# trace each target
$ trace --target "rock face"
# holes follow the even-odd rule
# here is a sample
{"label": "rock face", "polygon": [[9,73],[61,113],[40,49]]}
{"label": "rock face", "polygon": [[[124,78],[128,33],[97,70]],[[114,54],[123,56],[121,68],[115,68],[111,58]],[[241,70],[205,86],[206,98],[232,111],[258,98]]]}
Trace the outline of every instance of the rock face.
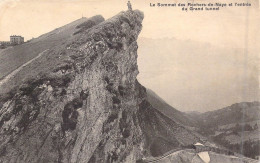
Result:
{"label": "rock face", "polygon": [[142,136],[140,128],[134,124],[135,113],[138,108],[138,102],[136,90],[136,77],[138,73],[137,66],[137,45],[136,40],[141,30],[143,15],[139,10],[132,12],[123,12],[99,25],[81,31],[75,34],[76,38],[66,45],[65,57],[70,58],[64,61],[63,66],[58,66],[50,73],[42,75],[36,79],[31,80],[24,84],[14,93],[13,97],[2,99],[0,123],[1,127],[0,132],[1,151],[0,154],[2,162],[114,162],[120,162],[126,160],[133,160],[139,157],[142,144]]}
{"label": "rock face", "polygon": [[[180,112],[175,110],[174,114],[167,115],[170,107],[158,97],[149,93],[136,79],[138,73],[137,60],[137,50],[138,46],[136,41],[142,28],[143,13],[137,10],[118,13],[115,17],[104,21],[103,17],[99,16],[77,21],[46,34],[28,43],[15,47],[10,53],[23,49],[21,53],[25,55],[31,55],[24,61],[19,63],[20,67],[12,72],[0,85],[0,92],[4,92],[0,97],[0,163],[42,163],[51,162],[76,163],[87,162],[91,163],[112,162],[142,162],[143,158],[155,157],[164,158],[167,153],[183,150],[191,150],[193,144],[197,142],[204,143],[199,135],[187,129],[187,125],[194,123],[188,119]],[[38,49],[37,53],[30,54],[31,49]],[[6,50],[4,55],[10,54]],[[174,160],[182,160],[181,157]]]}
{"label": "rock face", "polygon": [[[25,72],[33,72],[31,77],[22,82],[21,86],[13,88],[9,93],[1,96],[0,101],[0,160],[5,163],[18,162],[35,162],[39,163],[54,162],[135,162],[145,156],[162,154],[172,149],[181,147],[199,141],[198,137],[153,108],[147,100],[146,89],[140,85],[136,79],[138,73],[137,62],[137,38],[142,28],[143,13],[137,10],[118,13],[120,14],[99,24],[92,21],[86,21],[76,27],[77,31],[68,37],[65,42],[45,50],[38,60],[32,63],[16,74],[18,76]],[[37,68],[48,63],[48,67]]]}

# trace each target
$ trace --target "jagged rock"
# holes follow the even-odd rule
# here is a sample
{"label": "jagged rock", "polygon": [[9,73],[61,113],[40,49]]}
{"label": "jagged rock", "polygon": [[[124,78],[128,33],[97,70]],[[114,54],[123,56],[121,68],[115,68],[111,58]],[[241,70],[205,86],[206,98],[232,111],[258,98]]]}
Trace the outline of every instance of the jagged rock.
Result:
{"label": "jagged rock", "polygon": [[[124,162],[131,163],[148,156],[160,156],[169,151],[186,148],[190,145],[200,141],[200,137],[180,124],[178,119],[175,123],[174,116],[168,118],[154,107],[149,101],[146,89],[138,83],[136,77],[138,73],[137,58],[137,52],[138,46],[136,41],[141,30],[144,16],[140,10],[122,12],[104,22],[101,15],[85,21],[81,20],[79,24],[75,24],[61,28],[38,38],[38,42],[48,42],[48,39],[54,41],[58,37],[62,38],[60,43],[55,42],[55,46],[45,46],[44,53],[37,59],[26,65],[10,79],[8,88],[3,89],[6,94],[0,96],[0,162],[7,163],[18,162],[31,163],[62,162],[66,163],[95,162]],[[32,40],[32,43],[24,44],[27,50],[36,46]],[[66,39],[58,33],[62,31],[67,34]],[[4,85],[0,85],[1,90]]]}
{"label": "jagged rock", "polygon": [[0,156],[2,162],[123,162],[128,161],[132,162],[142,157],[142,148],[143,142],[141,128],[133,122],[133,115],[138,111],[138,106],[136,88],[136,77],[138,73],[137,64],[137,45],[136,40],[142,28],[143,13],[139,11],[130,11],[120,13],[114,17],[98,25],[93,21],[89,21],[77,26],[78,31],[73,34],[74,38],[70,39],[66,44],[61,46],[66,46],[62,53],[59,52],[61,63],[55,66],[48,72],[35,79],[30,79],[17,89],[9,97],[1,99],[0,122]]}

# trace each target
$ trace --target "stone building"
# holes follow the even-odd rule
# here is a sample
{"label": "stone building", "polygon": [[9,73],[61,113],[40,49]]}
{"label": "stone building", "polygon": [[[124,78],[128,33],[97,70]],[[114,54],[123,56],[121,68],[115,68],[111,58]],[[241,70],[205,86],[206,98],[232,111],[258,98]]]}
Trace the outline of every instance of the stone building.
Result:
{"label": "stone building", "polygon": [[194,144],[196,152],[198,153],[201,152],[206,151],[205,146],[202,144],[198,142],[195,144]]}
{"label": "stone building", "polygon": [[13,36],[10,36],[10,43],[13,44],[20,44],[24,43],[24,37],[15,35],[11,35]]}

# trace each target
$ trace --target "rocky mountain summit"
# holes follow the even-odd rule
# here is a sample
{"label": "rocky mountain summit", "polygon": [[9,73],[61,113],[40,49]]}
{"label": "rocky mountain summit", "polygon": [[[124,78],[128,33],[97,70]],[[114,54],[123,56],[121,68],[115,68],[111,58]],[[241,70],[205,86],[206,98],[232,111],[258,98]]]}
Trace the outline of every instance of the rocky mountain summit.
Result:
{"label": "rocky mountain summit", "polygon": [[[202,140],[200,135],[186,128],[193,122],[186,115],[176,110],[174,114],[165,116],[171,107],[141,85],[136,78],[138,74],[137,57],[137,39],[142,27],[143,14],[140,10],[122,12],[107,20],[100,16],[78,20],[41,36],[30,42],[3,51],[0,56],[7,62],[17,57],[17,51],[23,54],[25,59],[11,69],[12,71],[1,75],[0,88],[0,163],[7,163],[37,163],[55,162],[70,163],[76,163],[87,162],[91,163],[114,162],[139,162],[150,160],[143,158],[164,157],[167,152],[174,152],[187,149],[196,155],[192,145],[198,142],[205,144],[206,140]],[[0,64],[3,68],[8,69],[8,64]],[[184,156],[178,156],[177,160],[183,160]],[[166,112],[160,107],[167,108]]]}
{"label": "rocky mountain summit", "polygon": [[[197,136],[191,133],[183,127],[166,117],[151,106],[147,99],[146,89],[137,82],[136,77],[138,73],[137,60],[137,50],[138,46],[136,41],[142,28],[143,13],[137,10],[123,12],[105,21],[99,16],[69,25],[44,35],[33,41],[14,48],[23,48],[23,53],[34,47],[36,43],[54,41],[51,45],[43,44],[40,55],[24,65],[1,85],[5,93],[1,95],[0,104],[0,158],[1,162],[105,162],[133,162],[145,156],[156,156],[173,149],[191,144],[200,140]],[[4,87],[5,83],[9,83],[8,90]],[[67,33],[65,38],[59,32]],[[183,137],[182,133],[186,133],[187,136]],[[17,80],[18,84],[13,80]]]}

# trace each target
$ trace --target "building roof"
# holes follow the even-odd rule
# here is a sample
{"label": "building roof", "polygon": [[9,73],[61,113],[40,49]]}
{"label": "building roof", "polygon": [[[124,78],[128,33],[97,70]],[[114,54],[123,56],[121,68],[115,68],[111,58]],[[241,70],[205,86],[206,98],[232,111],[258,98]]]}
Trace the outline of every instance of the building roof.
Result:
{"label": "building roof", "polygon": [[197,146],[204,146],[204,145],[198,142],[195,144],[193,145]]}
{"label": "building roof", "polygon": [[12,35],[9,37],[21,37],[23,36],[17,35]]}

